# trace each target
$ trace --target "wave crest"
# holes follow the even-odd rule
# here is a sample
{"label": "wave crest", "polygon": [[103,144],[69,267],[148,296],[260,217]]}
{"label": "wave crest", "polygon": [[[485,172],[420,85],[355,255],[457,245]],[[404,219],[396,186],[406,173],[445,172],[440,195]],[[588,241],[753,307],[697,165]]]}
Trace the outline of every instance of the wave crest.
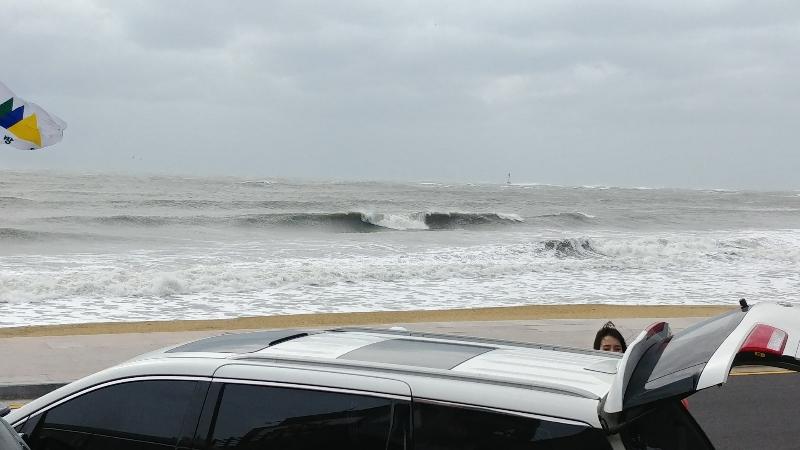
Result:
{"label": "wave crest", "polygon": [[54,217],[45,220],[49,222],[66,223],[75,222],[111,226],[156,227],[172,225],[208,225],[244,227],[268,227],[272,226],[314,228],[339,232],[365,232],[385,230],[403,231],[461,229],[477,226],[498,225],[506,225],[525,222],[518,215],[498,213],[469,213],[453,212],[445,213],[435,212],[396,214],[357,212],[334,213],[278,213],[250,214],[231,216],[148,216],[143,215],[81,216]]}
{"label": "wave crest", "polygon": [[403,214],[370,213],[358,212],[348,212],[346,213],[308,213],[286,214],[262,214],[240,217],[236,219],[237,224],[249,226],[258,225],[283,225],[332,228],[341,231],[378,231],[384,229],[400,231],[417,230],[434,230],[457,229],[483,225],[502,225],[523,222],[523,219],[516,215],[496,213],[442,213],[434,212]]}
{"label": "wave crest", "polygon": [[378,230],[379,226],[363,220],[363,214],[359,212],[349,212],[345,213],[296,213],[274,214],[256,214],[232,217],[233,223],[238,226],[252,227],[267,226],[280,226],[326,228],[335,231],[342,231],[361,232]]}
{"label": "wave crest", "polygon": [[595,249],[589,239],[565,239],[557,240],[547,240],[543,242],[543,252],[551,253],[556,257],[560,258],[575,257],[581,258],[601,256],[607,256]]}

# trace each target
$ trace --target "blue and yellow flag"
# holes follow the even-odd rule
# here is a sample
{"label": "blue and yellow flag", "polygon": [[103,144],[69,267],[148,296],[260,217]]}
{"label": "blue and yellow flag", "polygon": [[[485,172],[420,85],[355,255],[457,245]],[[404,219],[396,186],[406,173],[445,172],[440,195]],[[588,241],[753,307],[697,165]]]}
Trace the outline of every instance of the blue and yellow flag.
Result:
{"label": "blue and yellow flag", "polygon": [[28,150],[35,150],[60,142],[63,136],[63,131],[66,127],[66,123],[55,115],[49,113],[37,105],[15,96],[13,92],[0,81],[0,145],[9,145],[19,149]]}

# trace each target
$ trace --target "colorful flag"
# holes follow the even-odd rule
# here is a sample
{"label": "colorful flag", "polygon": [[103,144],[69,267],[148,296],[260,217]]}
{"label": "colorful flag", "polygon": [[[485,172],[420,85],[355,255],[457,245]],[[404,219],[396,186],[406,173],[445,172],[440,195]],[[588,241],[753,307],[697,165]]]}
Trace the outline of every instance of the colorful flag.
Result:
{"label": "colorful flag", "polygon": [[63,136],[63,131],[66,127],[66,123],[55,115],[49,113],[37,105],[15,96],[13,92],[0,81],[0,145],[9,145],[22,150],[35,150],[60,142]]}

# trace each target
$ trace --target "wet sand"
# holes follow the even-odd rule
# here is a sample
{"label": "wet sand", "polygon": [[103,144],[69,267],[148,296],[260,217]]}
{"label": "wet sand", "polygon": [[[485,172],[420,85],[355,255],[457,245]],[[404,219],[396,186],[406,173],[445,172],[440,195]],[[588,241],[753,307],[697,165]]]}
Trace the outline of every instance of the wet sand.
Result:
{"label": "wet sand", "polygon": [[281,328],[332,327],[400,323],[520,320],[555,319],[596,319],[702,317],[720,314],[731,310],[736,306],[628,306],[618,305],[585,304],[581,305],[537,305],[466,309],[340,313],[308,314],[251,317],[230,319],[97,323],[0,328],[0,338],[17,337],[86,335],[99,334],[163,332]]}

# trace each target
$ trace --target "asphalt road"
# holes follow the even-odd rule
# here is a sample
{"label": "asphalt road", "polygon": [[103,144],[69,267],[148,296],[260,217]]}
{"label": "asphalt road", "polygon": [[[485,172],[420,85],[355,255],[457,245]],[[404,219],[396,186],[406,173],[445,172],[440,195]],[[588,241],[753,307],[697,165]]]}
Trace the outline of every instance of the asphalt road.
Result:
{"label": "asphalt road", "polygon": [[730,376],[728,382],[722,388],[712,388],[699,392],[689,398],[689,410],[704,430],[716,448],[720,450],[800,449],[800,416],[797,409],[800,404],[800,373],[779,373],[771,374]]}

